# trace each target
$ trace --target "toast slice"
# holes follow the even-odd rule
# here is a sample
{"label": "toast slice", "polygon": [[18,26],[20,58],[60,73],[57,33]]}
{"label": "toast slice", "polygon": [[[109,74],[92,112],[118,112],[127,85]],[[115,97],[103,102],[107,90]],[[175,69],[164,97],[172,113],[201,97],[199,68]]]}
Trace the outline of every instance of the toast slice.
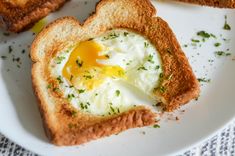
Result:
{"label": "toast slice", "polygon": [[225,8],[235,8],[235,0],[176,0],[179,1],[189,3],[197,4],[202,5],[214,7]]}
{"label": "toast slice", "polygon": [[[134,107],[124,112],[109,116],[97,116],[74,109],[68,100],[61,97],[59,93],[54,93],[58,87],[58,81],[50,75],[48,68],[50,61],[57,53],[81,42],[86,41],[99,36],[109,30],[121,28],[136,32],[149,39],[156,48],[161,57],[163,72],[159,85],[154,90],[154,95],[158,97],[162,106],[167,111],[172,111],[184,104],[197,97],[199,93],[199,84],[174,34],[166,22],[159,17],[155,17],[156,11],[154,7],[149,0],[102,0],[97,4],[95,13],[86,20],[84,24],[80,24],[78,20],[73,17],[65,17],[57,20],[50,24],[39,33],[33,43],[31,49],[31,58],[33,62],[32,69],[32,81],[34,90],[39,102],[39,106],[45,129],[47,135],[54,144],[59,145],[75,145],[84,143],[96,139],[118,133],[131,128],[146,126],[155,124],[157,114],[144,105]],[[49,82],[53,82],[52,86],[48,87]],[[73,111],[77,111],[75,117]]]}
{"label": "toast slice", "polygon": [[20,32],[29,28],[35,23],[41,19],[46,16],[51,12],[56,10],[62,6],[67,0],[1,0],[0,3],[0,26],[1,26],[5,27],[8,31],[15,32]]}

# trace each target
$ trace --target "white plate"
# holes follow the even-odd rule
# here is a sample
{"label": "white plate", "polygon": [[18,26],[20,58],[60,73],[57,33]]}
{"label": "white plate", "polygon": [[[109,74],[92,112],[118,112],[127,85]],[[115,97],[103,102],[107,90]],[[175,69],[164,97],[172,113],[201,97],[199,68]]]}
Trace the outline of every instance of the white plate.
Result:
{"label": "white plate", "polygon": [[[8,56],[6,60],[0,61],[1,65],[0,92],[1,97],[0,110],[0,132],[2,133],[20,145],[39,154],[46,155],[99,155],[104,156],[113,155],[117,156],[121,153],[138,156],[143,155],[156,155],[171,154],[189,147],[205,139],[229,122],[235,115],[235,61],[231,61],[235,55],[235,10],[217,9],[174,3],[153,1],[154,5],[157,6],[159,16],[166,20],[172,28],[176,35],[181,45],[187,43],[191,43],[191,38],[197,38],[196,32],[203,30],[215,34],[218,39],[210,39],[195,49],[191,46],[183,48],[197,76],[203,78],[211,79],[211,83],[203,83],[201,95],[198,101],[194,101],[184,107],[185,113],[178,113],[179,121],[167,120],[162,120],[161,124],[161,128],[157,129],[149,127],[129,130],[123,133],[88,143],[82,146],[70,147],[57,147],[50,144],[44,134],[40,117],[37,107],[37,103],[31,87],[30,70],[30,60],[28,56],[28,47],[32,41],[33,36],[31,31],[26,32],[16,35],[4,36],[2,30],[0,30],[0,55]],[[50,15],[46,20],[49,21],[63,15],[74,15],[83,21],[94,9],[95,2],[91,1],[87,3],[73,0],[69,2],[61,11]],[[225,57],[215,57],[214,51],[230,49],[232,56]],[[231,32],[222,29],[225,21],[224,16],[228,15],[228,22],[232,28]],[[20,57],[22,63],[20,68],[16,67],[18,63],[12,61],[13,54],[15,58]],[[218,41],[223,44],[216,48],[213,44]],[[13,52],[9,53],[8,45],[12,45]],[[225,38],[231,40],[226,42],[221,39],[220,34]],[[26,49],[26,53],[22,54],[22,49]],[[210,63],[209,58],[215,61]],[[174,118],[175,114],[170,117]],[[7,43],[3,42],[7,39]]]}

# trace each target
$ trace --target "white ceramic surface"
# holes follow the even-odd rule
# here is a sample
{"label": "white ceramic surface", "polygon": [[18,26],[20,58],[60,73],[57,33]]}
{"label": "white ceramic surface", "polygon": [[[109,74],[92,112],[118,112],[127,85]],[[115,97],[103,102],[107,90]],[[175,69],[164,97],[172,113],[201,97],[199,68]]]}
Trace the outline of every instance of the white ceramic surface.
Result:
{"label": "white ceramic surface", "polygon": [[[0,93],[1,97],[0,108],[0,132],[20,145],[32,151],[42,155],[80,155],[87,156],[92,155],[107,156],[109,155],[118,156],[122,153],[138,156],[145,155],[160,155],[173,154],[189,147],[205,139],[229,122],[235,115],[235,61],[231,60],[235,57],[235,10],[209,8],[170,2],[159,2],[153,1],[158,11],[158,15],[167,21],[176,35],[181,45],[191,43],[192,38],[197,38],[196,32],[203,30],[215,34],[218,39],[210,38],[204,43],[195,47],[191,46],[183,48],[198,78],[212,79],[210,83],[202,83],[201,95],[198,101],[194,101],[182,108],[185,112],[178,111],[177,116],[181,119],[178,121],[164,119],[160,122],[161,128],[157,129],[149,127],[129,130],[120,134],[94,141],[81,146],[69,147],[57,147],[50,144],[44,134],[40,117],[37,107],[37,103],[31,87],[30,70],[31,63],[28,54],[28,48],[33,38],[32,31],[28,31],[17,35],[3,36],[3,30],[0,30],[0,56],[7,56],[6,60],[0,60],[0,66],[1,70],[0,77]],[[66,15],[73,15],[82,21],[94,10],[96,1],[80,2],[82,1],[71,0],[61,11],[51,14],[47,19],[48,22],[58,17]],[[214,52],[228,49],[232,56],[227,56],[216,57]],[[228,15],[228,22],[232,29],[230,32],[222,29],[225,21],[224,16]],[[11,60],[14,58],[20,57],[21,64]],[[215,42],[223,43],[219,48],[214,46]],[[13,50],[10,54],[8,45],[12,45]],[[177,114],[172,114],[167,117],[174,118]],[[223,41],[223,38],[230,39],[229,41]],[[27,49],[25,53],[21,53],[23,49]],[[213,62],[207,61],[212,59]],[[20,69],[16,66],[20,65]]]}

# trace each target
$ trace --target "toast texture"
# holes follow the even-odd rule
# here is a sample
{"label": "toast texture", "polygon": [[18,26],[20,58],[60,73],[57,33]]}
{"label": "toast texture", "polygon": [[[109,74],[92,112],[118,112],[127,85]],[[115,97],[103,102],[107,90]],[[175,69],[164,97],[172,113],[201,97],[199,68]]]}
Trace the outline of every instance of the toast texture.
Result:
{"label": "toast texture", "polygon": [[48,82],[54,82],[53,88],[57,86],[55,78],[51,77],[48,68],[48,64],[51,58],[58,52],[78,43],[100,35],[109,30],[117,28],[123,28],[141,34],[150,40],[160,54],[162,62],[163,72],[160,84],[153,92],[161,99],[161,105],[168,111],[172,111],[176,109],[180,106],[197,97],[200,91],[198,82],[174,34],[166,22],[159,17],[155,17],[156,10],[149,0],[102,0],[97,4],[95,13],[92,15],[81,25],[75,17],[65,17],[57,20],[47,26],[38,34],[33,43],[31,49],[31,58],[33,62],[32,69],[32,81],[35,93],[39,101],[39,107],[43,121],[45,130],[47,135],[54,144],[59,145],[75,145],[80,144],[103,137],[118,133],[131,128],[146,126],[156,124],[156,114],[146,106],[137,106],[125,112],[110,116],[96,116],[78,111],[76,116],[73,116],[74,109],[67,99],[63,99],[59,93],[55,93],[52,89],[47,88]]}
{"label": "toast texture", "polygon": [[235,8],[235,0],[177,0],[177,1],[189,3],[202,5],[214,7],[225,8]]}
{"label": "toast texture", "polygon": [[0,3],[0,26],[2,26],[9,31],[14,32],[20,32],[25,30],[33,26],[33,24],[49,14],[51,12],[56,10],[62,6],[67,0],[1,0]]}

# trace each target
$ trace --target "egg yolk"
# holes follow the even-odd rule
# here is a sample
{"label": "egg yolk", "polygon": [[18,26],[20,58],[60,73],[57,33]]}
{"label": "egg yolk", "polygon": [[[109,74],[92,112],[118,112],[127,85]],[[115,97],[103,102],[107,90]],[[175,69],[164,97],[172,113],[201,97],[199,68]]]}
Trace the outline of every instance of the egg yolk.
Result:
{"label": "egg yolk", "polygon": [[123,69],[119,66],[115,66],[105,65],[98,62],[96,61],[99,60],[105,60],[109,58],[108,56],[103,55],[99,55],[99,54],[103,49],[103,47],[97,43],[93,41],[83,41],[85,42],[80,42],[71,53],[69,58],[64,67],[62,73],[65,78],[75,87],[81,86],[81,85],[86,87],[86,89],[91,90],[96,87],[100,85],[103,82],[105,78],[109,77],[114,78],[125,78],[125,73]]}

